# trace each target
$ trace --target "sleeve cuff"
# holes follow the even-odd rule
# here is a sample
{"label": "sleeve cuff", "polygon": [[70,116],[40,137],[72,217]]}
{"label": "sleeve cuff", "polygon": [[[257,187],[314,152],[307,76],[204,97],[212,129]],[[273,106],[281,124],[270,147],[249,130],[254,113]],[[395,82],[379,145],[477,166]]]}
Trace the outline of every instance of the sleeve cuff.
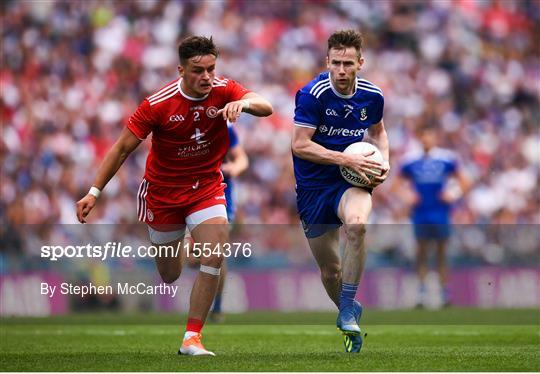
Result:
{"label": "sleeve cuff", "polygon": [[294,122],[294,124],[295,126],[308,128],[317,129],[317,126],[312,124],[299,122]]}
{"label": "sleeve cuff", "polygon": [[139,140],[144,141],[146,139],[147,135],[143,137],[129,122],[127,126],[127,127]]}

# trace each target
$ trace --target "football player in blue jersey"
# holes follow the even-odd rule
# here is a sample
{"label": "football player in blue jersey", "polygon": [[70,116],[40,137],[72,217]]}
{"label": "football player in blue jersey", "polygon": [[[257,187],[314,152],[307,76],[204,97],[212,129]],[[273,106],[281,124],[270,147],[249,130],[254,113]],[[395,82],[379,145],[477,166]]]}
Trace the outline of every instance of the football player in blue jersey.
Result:
{"label": "football player in blue jersey", "polygon": [[[359,352],[363,343],[359,323],[363,307],[354,299],[364,267],[366,254],[364,244],[366,226],[372,206],[371,190],[385,180],[390,169],[388,140],[383,121],[383,111],[384,99],[381,89],[357,75],[363,64],[361,35],[352,29],[334,32],[328,40],[327,65],[328,71],[319,75],[296,93],[292,148],[296,186],[298,211],[312,252],[320,268],[322,282],[329,296],[338,308],[337,326],[343,333],[346,352]],[[338,166],[347,166],[365,178],[371,168],[380,170],[382,174],[374,179],[370,188],[354,187],[342,178]],[[341,153],[350,144],[364,140],[365,136],[378,147],[384,157],[384,163],[380,164],[369,159],[371,153],[354,155]],[[339,254],[339,228],[344,224],[347,241],[342,260]]]}
{"label": "football player in blue jersey", "polygon": [[[221,168],[224,178],[223,182],[227,184],[225,191],[227,217],[229,223],[233,223],[235,219],[236,209],[236,192],[234,186],[234,179],[244,172],[249,167],[249,160],[245,151],[239,142],[238,136],[234,128],[232,123],[228,122],[229,149]],[[219,323],[224,322],[224,316],[222,310],[222,298],[227,272],[227,264],[226,259],[222,264],[217,291],[209,317],[211,321]],[[198,258],[193,256],[191,251],[185,262],[191,267],[195,267],[200,265]],[[188,242],[189,250],[191,250],[192,241],[191,236],[186,234],[186,239]]]}
{"label": "football player in blue jersey", "polygon": [[[470,181],[458,164],[456,157],[451,151],[437,147],[437,129],[433,126],[423,126],[417,130],[417,135],[422,147],[420,151],[412,153],[406,156],[400,168],[400,174],[392,186],[392,190],[412,207],[410,214],[417,240],[417,274],[420,281],[418,307],[424,306],[426,295],[425,279],[428,272],[428,252],[430,244],[434,243],[437,253],[437,266],[441,288],[443,305],[450,306],[450,297],[447,286],[446,248],[450,232],[450,215],[452,206],[470,187]],[[458,186],[451,187],[448,183],[453,176],[457,180]],[[409,184],[410,188],[403,187]]]}

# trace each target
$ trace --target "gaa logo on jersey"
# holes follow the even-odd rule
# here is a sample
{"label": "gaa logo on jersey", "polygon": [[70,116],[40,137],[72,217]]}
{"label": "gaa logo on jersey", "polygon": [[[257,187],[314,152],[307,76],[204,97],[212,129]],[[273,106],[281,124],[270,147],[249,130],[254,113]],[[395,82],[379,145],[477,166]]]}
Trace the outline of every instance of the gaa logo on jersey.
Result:
{"label": "gaa logo on jersey", "polygon": [[152,222],[154,220],[154,216],[153,212],[149,209],[147,209],[147,217],[149,222]]}
{"label": "gaa logo on jersey", "polygon": [[206,114],[209,118],[213,118],[217,117],[217,115],[218,109],[216,107],[212,106],[211,106],[206,110]]}
{"label": "gaa logo on jersey", "polygon": [[178,115],[174,114],[176,115],[171,115],[169,119],[170,122],[181,122],[185,120],[185,119],[182,115]]}

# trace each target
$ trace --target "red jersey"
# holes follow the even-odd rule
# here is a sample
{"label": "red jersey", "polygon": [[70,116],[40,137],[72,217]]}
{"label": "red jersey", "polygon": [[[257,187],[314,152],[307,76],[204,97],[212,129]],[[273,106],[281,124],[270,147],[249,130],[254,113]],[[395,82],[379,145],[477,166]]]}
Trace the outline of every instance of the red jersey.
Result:
{"label": "red jersey", "polygon": [[173,81],[145,99],[130,118],[127,127],[138,138],[143,140],[152,132],[152,143],[146,164],[145,179],[154,185],[171,186],[184,186],[221,177],[220,166],[228,150],[228,133],[227,122],[216,112],[230,102],[239,100],[249,91],[235,81],[221,77],[215,77],[210,93],[202,98],[192,98],[181,91],[181,78]]}

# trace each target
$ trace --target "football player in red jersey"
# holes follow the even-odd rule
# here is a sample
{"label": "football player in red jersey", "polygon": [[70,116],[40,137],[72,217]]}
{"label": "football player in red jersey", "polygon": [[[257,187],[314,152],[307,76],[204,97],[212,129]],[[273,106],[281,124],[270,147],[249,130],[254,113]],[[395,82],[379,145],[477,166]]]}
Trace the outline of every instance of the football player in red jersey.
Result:
{"label": "football player in red jersey", "polygon": [[[78,220],[84,224],[101,191],[118,170],[128,155],[152,132],[152,145],[147,159],[145,174],[138,193],[138,219],[147,224],[151,242],[155,245],[170,245],[176,248],[183,237],[187,225],[195,242],[203,244],[208,243],[211,249],[227,241],[228,231],[223,178],[220,167],[228,149],[228,137],[227,120],[235,122],[242,112],[258,116],[269,116],[273,110],[272,105],[265,99],[234,81],[223,77],[216,77],[215,69],[218,52],[211,38],[192,36],[183,40],[179,46],[179,77],[145,99],[131,117],[116,142],[108,152],[98,169],[94,182],[87,195],[76,203]],[[216,292],[223,257],[215,252],[207,256],[201,256],[200,270],[192,289],[186,331],[179,353],[191,355],[215,355],[201,345],[201,331]],[[179,277],[182,269],[181,253],[155,258],[158,271],[164,283],[172,283]]]}

